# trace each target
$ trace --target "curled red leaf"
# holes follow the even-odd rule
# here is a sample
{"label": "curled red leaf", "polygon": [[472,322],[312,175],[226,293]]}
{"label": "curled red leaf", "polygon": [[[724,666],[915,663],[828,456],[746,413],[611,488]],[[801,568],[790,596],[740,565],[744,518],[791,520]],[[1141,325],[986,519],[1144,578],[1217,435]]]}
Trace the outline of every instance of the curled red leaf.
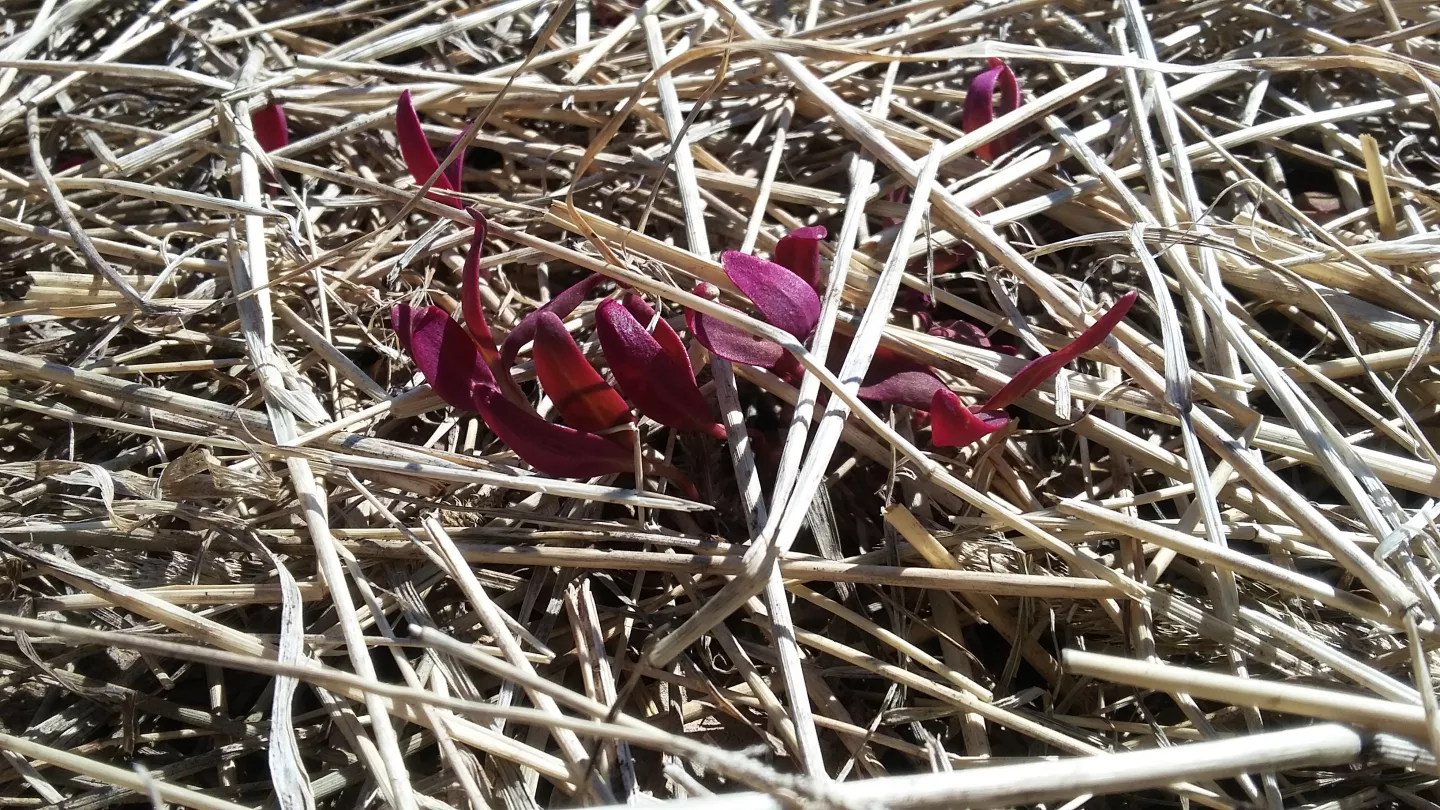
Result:
{"label": "curled red leaf", "polygon": [[400,304],[391,311],[392,326],[401,345],[411,357],[435,392],[450,406],[463,410],[473,410],[473,388],[496,385],[494,376],[470,337],[462,327],[441,308],[434,306],[418,308]]}
{"label": "curled red leaf", "polygon": [[695,379],[688,353],[682,340],[672,327],[641,297],[633,293],[627,293],[622,302],[629,312],[657,341],[666,354],[670,356],[676,364],[682,367],[691,381]]}
{"label": "curled red leaf", "polygon": [[[565,327],[564,322],[553,313],[541,311],[536,318],[533,353],[537,377],[567,424],[578,430],[594,433],[607,430],[632,421],[629,409],[622,398],[611,388],[591,365]],[[626,432],[611,437],[622,442],[629,439],[630,434]]]}
{"label": "curled red leaf", "polygon": [[[461,190],[463,183],[463,176],[465,153],[462,149],[460,154],[444,169],[444,177],[450,183],[450,187],[456,190]],[[446,150],[445,156],[446,160],[451,153],[455,152],[465,134],[465,130],[461,129],[451,141]]]}
{"label": "curled red leaf", "polygon": [[827,230],[821,226],[810,226],[797,229],[778,240],[774,253],[774,262],[789,270],[807,283],[813,289],[819,292],[824,282],[821,265],[820,244],[827,236]]}
{"label": "curled red leaf", "polygon": [[475,341],[486,363],[494,366],[498,358],[498,352],[493,335],[485,315],[480,296],[480,262],[484,240],[487,232],[487,220],[479,210],[469,206],[466,211],[471,214],[474,221],[472,237],[462,270],[462,288],[461,301],[465,327]]}
{"label": "curled red leaf", "polygon": [[984,405],[984,410],[990,411],[1004,408],[1029,392],[1058,372],[1062,367],[1082,354],[1099,346],[1121,322],[1136,300],[1138,294],[1132,291],[1121,297],[1112,308],[1100,317],[1075,340],[1063,347],[1029,362]]}
{"label": "curled red leaf", "polygon": [[563,320],[598,286],[606,280],[604,276],[592,274],[561,292],[540,308],[530,313],[517,324],[506,337],[500,348],[500,367],[506,369],[513,365],[515,357],[523,346],[534,338],[537,317],[542,313],[551,313]]}
{"label": "curled red leaf", "polygon": [[[712,419],[708,404],[695,382],[687,360],[679,362],[636,317],[629,301],[625,304],[612,300],[605,300],[599,306],[596,316],[597,333],[607,361],[620,389],[636,406],[641,413],[668,427],[707,433],[719,439],[725,439],[725,429]],[[643,301],[638,301],[645,310],[650,309]]]}
{"label": "curled red leaf", "polygon": [[[994,97],[998,87],[1000,95],[999,107],[1002,115],[1012,112],[1021,105],[1021,97],[1018,82],[1013,72],[1003,60],[993,57],[988,60],[989,68],[975,77],[968,88],[962,111],[962,128],[967,134],[995,120]],[[1014,147],[1015,139],[1013,132],[976,148],[976,155],[988,161]]]}
{"label": "curled red leaf", "polygon": [[272,103],[251,112],[251,124],[257,141],[265,152],[269,153],[289,144],[288,120],[284,109],[279,103]]}
{"label": "curled red leaf", "polygon": [[[399,340],[438,395],[457,410],[478,412],[489,429],[525,462],[544,474],[558,477],[585,478],[634,471],[634,447],[596,434],[545,421],[524,405],[511,401],[500,389],[468,333],[441,308],[433,306],[422,308],[399,305],[392,310],[391,319]],[[645,468],[680,485],[688,497],[697,497],[694,485],[672,465],[650,459]]]}

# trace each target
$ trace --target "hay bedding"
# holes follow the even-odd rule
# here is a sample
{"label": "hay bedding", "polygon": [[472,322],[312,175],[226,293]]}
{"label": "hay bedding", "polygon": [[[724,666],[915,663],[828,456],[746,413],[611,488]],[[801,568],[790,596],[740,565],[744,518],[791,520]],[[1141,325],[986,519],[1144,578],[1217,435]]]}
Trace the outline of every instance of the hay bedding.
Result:
{"label": "hay bedding", "polygon": [[[0,807],[61,806],[512,808],[712,799],[703,806],[979,806],[1434,807],[1436,567],[1435,326],[1437,319],[1435,10],[1410,0],[1251,3],[681,2],[214,3],[7,2],[0,26],[0,421],[5,609],[0,614]],[[535,474],[474,415],[445,407],[398,344],[387,312],[399,302],[458,308],[470,216],[418,190],[396,141],[395,106],[407,88],[437,150],[473,122],[458,197],[488,214],[482,304],[498,335],[591,271],[631,284],[680,329],[731,442],[641,421],[643,443],[695,483],[695,497],[656,475],[566,480]],[[787,230],[821,224],[831,300],[817,330],[909,355],[974,403],[993,393],[1031,357],[1062,345],[1128,291],[1140,296],[1115,338],[1012,407],[1007,428],[963,449],[937,447],[910,409],[831,395],[844,352],[789,378],[707,356],[685,331],[682,305],[739,314],[743,299],[691,297],[696,280],[730,287],[716,259],[723,249],[769,255]],[[963,119],[967,86],[993,56],[1014,66],[1025,104],[977,130]],[[607,286],[567,317],[582,348],[604,369],[592,324]],[[553,420],[527,348],[516,366],[523,394]],[[288,146],[274,140],[274,109],[284,109]],[[783,339],[757,319],[738,326]]]}

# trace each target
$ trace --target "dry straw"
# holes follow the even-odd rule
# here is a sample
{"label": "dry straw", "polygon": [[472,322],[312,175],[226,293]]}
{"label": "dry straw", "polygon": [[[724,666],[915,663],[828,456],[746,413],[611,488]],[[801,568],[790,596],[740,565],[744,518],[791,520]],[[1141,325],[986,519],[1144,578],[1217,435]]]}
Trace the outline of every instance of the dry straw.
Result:
{"label": "dry straw", "polygon": [[[16,0],[0,13],[0,268],[0,806],[87,808],[138,802],[196,808],[467,810],[653,804],[678,808],[1083,806],[1092,801],[1233,808],[1435,806],[1440,479],[1433,427],[1440,416],[1440,134],[1435,11],[1411,0],[1097,4],[999,0],[644,0],[380,3]],[[608,280],[564,322],[603,375],[598,299],[640,293],[684,336],[702,393],[728,440],[637,421],[643,449],[696,487],[653,473],[570,480],[539,474],[474,414],[448,409],[395,338],[390,308],[427,301],[459,315],[471,217],[440,198],[452,195],[488,214],[477,298],[499,337],[589,272]],[[1113,337],[1013,404],[1007,428],[965,448],[936,448],[926,415],[859,396],[867,373],[903,354],[977,404],[1132,290],[1140,299]],[[820,323],[803,339],[764,321],[725,272],[722,250],[770,256],[789,229],[822,225]],[[686,332],[685,308],[783,346],[800,369],[785,375],[711,356]],[[396,136],[396,103],[408,89],[440,161],[455,160],[463,182],[410,176]],[[966,124],[967,88],[995,57],[1015,70],[1024,103]],[[565,407],[534,382],[546,358],[526,342],[514,368],[527,403],[552,422]]]}

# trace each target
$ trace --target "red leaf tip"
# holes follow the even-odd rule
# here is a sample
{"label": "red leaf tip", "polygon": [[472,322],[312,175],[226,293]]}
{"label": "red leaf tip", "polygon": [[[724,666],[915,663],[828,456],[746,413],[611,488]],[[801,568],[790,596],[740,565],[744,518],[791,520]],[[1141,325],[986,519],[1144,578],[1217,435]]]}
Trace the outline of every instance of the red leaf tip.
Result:
{"label": "red leaf tip", "polygon": [[1009,417],[1002,411],[982,411],[977,413],[965,407],[954,393],[943,387],[934,392],[931,403],[932,443],[940,447],[961,447],[969,445],[1005,427]]}
{"label": "red leaf tip", "polygon": [[[999,104],[1001,116],[1013,111],[1021,105],[1021,95],[1017,78],[1008,65],[1001,59],[991,57],[988,61],[989,69],[977,75],[969,86],[962,108],[962,130],[969,133],[992,122],[995,118],[994,97],[998,89],[1000,96]],[[989,161],[1012,148],[1015,142],[1015,135],[1011,133],[977,147],[976,153],[980,158]]]}
{"label": "red leaf tip", "polygon": [[[430,145],[413,104],[411,92],[407,89],[400,94],[395,115],[396,135],[406,167],[417,184],[424,185],[439,170],[439,163]],[[435,180],[430,194],[431,198],[458,208],[464,205],[459,199],[435,192],[436,190],[458,191],[458,175],[452,178],[452,173],[448,171]]]}
{"label": "red leaf tip", "polygon": [[1123,319],[1135,302],[1138,294],[1133,291],[1121,297],[1112,308],[1098,318],[1095,323],[1081,333],[1075,340],[1063,347],[1029,362],[984,405],[986,411],[1004,408],[1037,387],[1055,374],[1066,364],[1103,343]]}
{"label": "red leaf tip", "polygon": [[288,120],[284,108],[278,103],[273,102],[252,112],[251,117],[251,124],[257,141],[266,153],[272,152],[289,144]]}

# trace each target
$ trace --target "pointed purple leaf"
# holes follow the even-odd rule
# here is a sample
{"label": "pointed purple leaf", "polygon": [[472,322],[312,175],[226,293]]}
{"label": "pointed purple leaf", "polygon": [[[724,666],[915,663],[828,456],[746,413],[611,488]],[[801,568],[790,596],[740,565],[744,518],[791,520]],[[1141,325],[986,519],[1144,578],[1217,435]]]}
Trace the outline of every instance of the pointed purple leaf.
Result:
{"label": "pointed purple leaf", "polygon": [[935,393],[945,387],[929,367],[885,347],[879,347],[858,392],[861,398],[886,403],[903,405],[922,411],[929,410]]}
{"label": "pointed purple leaf", "polygon": [[598,286],[605,281],[606,277],[593,273],[581,281],[561,292],[540,308],[525,316],[506,337],[500,349],[500,369],[510,369],[520,349],[534,338],[538,315],[543,312],[550,312],[563,320]]}
{"label": "pointed purple leaf", "polygon": [[[1012,70],[1002,60],[993,57],[989,59],[989,69],[976,76],[968,88],[962,111],[962,129],[966,134],[994,121],[994,96],[998,85],[1000,93],[1000,109],[1002,116],[1020,107],[1021,98],[1017,80]],[[976,154],[984,160],[991,160],[1013,147],[1015,140],[1014,134],[1008,134],[976,148]]]}
{"label": "pointed purple leaf", "polygon": [[824,282],[821,265],[820,244],[827,236],[826,228],[819,226],[810,226],[797,229],[778,240],[774,253],[775,262],[788,269],[803,280],[813,289],[819,292],[822,288]]}
{"label": "pointed purple leaf", "polygon": [[722,265],[727,276],[757,307],[769,323],[802,339],[809,338],[819,319],[821,306],[819,296],[812,287],[798,276],[781,266],[737,251],[726,251],[722,256]]}
{"label": "pointed purple leaf", "polygon": [[596,317],[597,332],[603,352],[620,389],[641,413],[668,427],[707,433],[722,440],[725,436],[725,429],[713,420],[708,403],[696,385],[687,362],[682,366],[638,320],[627,306],[613,300],[605,300],[599,306]]}
{"label": "pointed purple leaf", "polygon": [[942,387],[934,393],[930,407],[932,428],[932,443],[938,447],[965,447],[1005,427],[1008,423],[1008,416],[1002,411],[984,411],[976,413],[965,407],[954,393]]}
{"label": "pointed purple leaf", "polygon": [[523,460],[540,472],[557,477],[582,478],[634,471],[634,450],[601,436],[549,422],[511,402],[494,387],[475,388],[472,409],[478,411],[491,431]]}
{"label": "pointed purple leaf", "polygon": [[402,304],[395,307],[391,313],[392,324],[401,345],[411,357],[435,392],[450,406],[463,410],[473,410],[472,390],[478,387],[495,387],[495,379],[469,334],[440,307],[417,308]]}
{"label": "pointed purple leaf", "polygon": [[694,371],[690,363],[689,355],[681,338],[663,318],[658,317],[656,311],[641,297],[633,293],[627,293],[623,300],[624,306],[640,325],[650,331],[662,348],[678,365],[682,367],[692,383],[695,379]]}
{"label": "pointed purple leaf", "polygon": [[[462,149],[460,154],[446,167],[444,177],[451,189],[460,190],[463,185],[463,174],[465,153]],[[466,131],[462,129],[448,145],[445,154],[445,158],[455,151]]]}
{"label": "pointed purple leaf", "polygon": [[[634,472],[633,445],[627,446],[605,437],[549,422],[510,401],[497,388],[481,386],[474,389],[474,408],[493,433],[523,460],[539,472],[555,477],[586,478]],[[654,460],[646,462],[646,469],[680,485],[688,498],[697,498],[697,492],[692,482],[672,465]]]}
{"label": "pointed purple leaf", "polygon": [[474,339],[486,362],[493,365],[498,357],[498,351],[482,305],[480,294],[480,271],[479,264],[482,257],[483,244],[487,231],[487,221],[482,213],[472,206],[466,209],[475,221],[470,246],[463,265],[461,300],[464,325]]}
{"label": "pointed purple leaf", "polygon": [[[437,172],[439,165],[413,105],[411,94],[408,89],[401,93],[395,114],[397,138],[406,167],[417,184],[425,184]],[[436,179],[430,194],[431,198],[459,208],[464,204],[456,198],[437,193],[436,190],[457,191],[457,187],[453,186],[447,176],[443,175]]]}
{"label": "pointed purple leaf", "polygon": [[992,411],[1002,409],[1034,389],[1051,377],[1072,360],[1100,345],[1121,322],[1136,300],[1137,293],[1132,291],[1119,299],[1114,306],[1069,344],[1057,350],[1029,362],[983,406],[984,411]]}

